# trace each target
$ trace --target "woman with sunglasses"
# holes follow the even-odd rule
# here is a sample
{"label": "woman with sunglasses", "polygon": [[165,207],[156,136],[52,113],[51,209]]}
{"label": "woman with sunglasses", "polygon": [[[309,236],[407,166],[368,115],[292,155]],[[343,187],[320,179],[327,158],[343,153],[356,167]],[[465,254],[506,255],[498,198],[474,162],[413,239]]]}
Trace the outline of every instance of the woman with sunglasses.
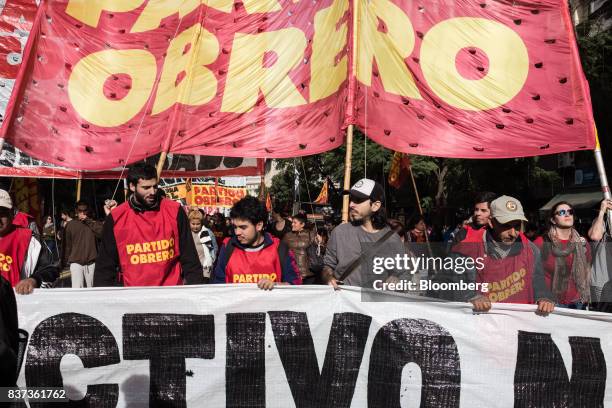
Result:
{"label": "woman with sunglasses", "polygon": [[549,228],[543,237],[538,237],[534,242],[541,250],[546,283],[556,298],[557,306],[584,310],[590,299],[591,254],[590,247],[584,237],[580,236],[574,226],[575,219],[573,207],[569,203],[562,201],[552,207],[549,219]]}

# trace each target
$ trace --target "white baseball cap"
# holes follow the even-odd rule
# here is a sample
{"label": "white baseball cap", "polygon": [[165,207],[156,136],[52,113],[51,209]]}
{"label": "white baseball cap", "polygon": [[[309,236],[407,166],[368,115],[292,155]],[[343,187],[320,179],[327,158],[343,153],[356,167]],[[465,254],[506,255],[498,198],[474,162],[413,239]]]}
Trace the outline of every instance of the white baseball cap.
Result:
{"label": "white baseball cap", "polygon": [[380,184],[371,179],[363,178],[355,183],[351,188],[349,192],[350,196],[355,198],[359,200],[365,200],[369,199],[373,201],[380,201],[384,203],[385,199],[384,189]]}
{"label": "white baseball cap", "polygon": [[2,207],[12,209],[13,205],[12,200],[9,194],[6,190],[1,190],[0,188],[0,207]]}

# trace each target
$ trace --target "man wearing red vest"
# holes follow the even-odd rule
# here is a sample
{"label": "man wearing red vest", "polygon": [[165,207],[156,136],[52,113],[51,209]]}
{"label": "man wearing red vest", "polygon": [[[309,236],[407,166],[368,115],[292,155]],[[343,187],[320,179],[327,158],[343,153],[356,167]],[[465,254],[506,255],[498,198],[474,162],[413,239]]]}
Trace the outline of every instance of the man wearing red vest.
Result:
{"label": "man wearing red vest", "polygon": [[256,198],[248,196],[234,204],[230,213],[235,235],[225,239],[220,251],[217,265],[214,271],[213,283],[256,283],[261,290],[272,290],[276,284],[301,284],[302,280],[293,254],[288,248],[286,244],[270,234],[264,232],[264,226],[267,219],[267,212],[264,204]]}
{"label": "man wearing red vest", "polygon": [[453,242],[455,243],[463,241],[465,239],[472,239],[471,236],[490,224],[490,204],[497,196],[491,192],[483,192],[476,196],[472,215],[468,223],[467,223],[461,228],[457,230],[454,234]]}
{"label": "man wearing red vest", "polygon": [[178,203],[163,197],[163,191],[158,189],[158,182],[156,168],[143,162],[130,167],[127,177],[128,187],[132,193],[126,202],[112,209],[105,221],[102,234],[102,239],[97,258],[94,276],[94,286],[116,286],[120,270],[122,276],[122,285],[127,286],[167,286],[204,283],[202,269],[191,233],[187,216]]}
{"label": "man wearing red vest", "polygon": [[[473,273],[458,276],[481,285],[479,290],[468,290],[463,293],[463,298],[473,304],[475,312],[487,312],[494,302],[531,304],[537,303],[539,313],[551,313],[554,307],[553,297],[545,282],[540,253],[539,249],[521,232],[523,223],[527,220],[524,215],[521,203],[515,198],[508,196],[502,196],[491,202],[491,227],[481,229],[453,247],[453,253],[473,258],[480,267]],[[483,284],[487,286],[485,291]]]}
{"label": "man wearing red vest", "polygon": [[15,225],[13,217],[13,206],[11,198],[8,192],[0,189],[0,274],[14,287],[16,292],[20,294],[28,294],[45,282],[53,282],[58,278],[59,268],[51,263],[51,254],[47,247],[43,245],[31,229]]}

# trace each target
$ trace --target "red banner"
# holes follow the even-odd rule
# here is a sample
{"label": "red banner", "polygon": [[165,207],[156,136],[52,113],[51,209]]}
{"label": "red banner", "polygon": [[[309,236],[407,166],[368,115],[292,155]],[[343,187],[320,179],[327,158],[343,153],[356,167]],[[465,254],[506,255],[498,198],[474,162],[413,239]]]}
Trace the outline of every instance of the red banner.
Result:
{"label": "red banner", "polygon": [[[27,62],[20,72],[19,93],[14,95],[7,114],[11,126],[2,127],[7,140],[29,155],[57,165],[84,170],[105,170],[146,158],[165,150],[176,153],[257,157],[290,157],[327,151],[342,143],[342,127],[356,123],[375,141],[394,150],[424,155],[473,158],[514,157],[594,148],[594,127],[587,84],[583,76],[565,0],[527,2],[446,0],[432,4],[395,0],[330,0],[287,2],[272,0],[200,0],[168,1],[52,0],[40,7],[26,54]],[[358,27],[353,37],[352,23]]]}
{"label": "red banner", "polygon": [[18,148],[37,158],[71,168],[90,170],[104,170],[142,159],[162,151],[220,156],[281,157],[311,154],[329,150],[341,144],[347,83],[348,3],[328,0],[279,3],[275,0],[247,0],[234,4],[233,0],[211,0],[204,6],[200,0],[180,1],[156,1],[128,0],[122,1],[57,0],[42,4],[31,35],[29,58],[21,82],[23,86],[12,111],[7,112],[12,119],[7,139]]}
{"label": "red banner", "polygon": [[393,150],[422,155],[464,158],[496,158],[540,155],[595,148],[594,127],[588,85],[583,75],[566,0],[511,1],[461,0],[443,0],[432,3],[403,0],[370,0],[359,4],[360,23],[357,78],[356,122],[372,140]]}

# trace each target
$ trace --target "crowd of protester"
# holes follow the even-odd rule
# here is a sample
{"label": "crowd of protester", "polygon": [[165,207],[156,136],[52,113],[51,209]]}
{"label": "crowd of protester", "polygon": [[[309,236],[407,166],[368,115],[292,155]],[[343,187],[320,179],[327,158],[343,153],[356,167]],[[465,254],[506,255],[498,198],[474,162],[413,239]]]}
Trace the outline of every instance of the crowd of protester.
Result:
{"label": "crowd of protester", "polygon": [[[28,295],[36,288],[52,287],[69,277],[73,288],[121,286],[166,286],[190,284],[256,284],[260,289],[271,290],[278,285],[329,285],[338,291],[346,284],[371,289],[374,277],[387,290],[399,290],[417,296],[435,297],[470,303],[476,312],[488,312],[494,303],[537,304],[537,313],[548,314],[556,308],[588,309],[611,312],[612,296],[610,273],[606,261],[612,251],[605,243],[609,241],[607,215],[612,209],[612,200],[603,200],[588,232],[581,234],[576,227],[575,210],[571,203],[563,201],[554,204],[546,218],[546,226],[539,228],[528,222],[521,202],[517,198],[487,192],[476,195],[471,216],[461,222],[441,230],[430,225],[422,215],[413,218],[409,225],[386,216],[384,188],[369,178],[360,180],[349,190],[349,222],[335,224],[328,218],[322,223],[311,222],[304,212],[290,215],[275,207],[269,215],[263,202],[250,195],[235,203],[227,217],[219,213],[207,214],[197,208],[186,207],[165,197],[158,187],[155,167],[139,163],[128,170],[127,181],[131,194],[123,205],[107,199],[104,222],[93,219],[89,205],[84,201],[77,202],[74,208],[61,210],[61,223],[56,226],[52,217],[47,217],[40,232],[32,217],[16,210],[8,192],[0,190],[0,285],[3,303],[0,323],[15,328],[14,297],[11,286],[18,295]],[[408,273],[395,265],[376,272],[372,268],[373,257],[391,259],[401,255],[412,259],[441,258],[452,261],[450,265],[421,263]],[[7,345],[0,353],[11,353],[16,338],[10,336],[0,341]],[[414,284],[409,290],[399,284],[403,279]],[[473,284],[465,289],[457,287],[458,282]],[[430,284],[423,288],[420,282],[438,283],[437,289]],[[468,259],[479,260],[468,265]]]}
{"label": "crowd of protester", "polygon": [[[415,216],[408,225],[386,216],[384,188],[369,178],[360,180],[350,189],[349,223],[335,225],[328,219],[311,222],[303,212],[290,215],[275,207],[269,214],[263,202],[253,197],[246,197],[235,204],[226,218],[222,213],[208,214],[197,208],[186,207],[165,197],[158,187],[155,168],[143,164],[130,167],[126,180],[132,195],[122,205],[106,200],[104,221],[93,220],[90,206],[84,201],[61,211],[61,223],[56,226],[52,217],[46,217],[40,233],[30,216],[15,211],[8,193],[0,190],[0,257],[11,260],[11,264],[1,265],[2,275],[19,294],[29,294],[35,288],[53,286],[69,277],[72,287],[129,286],[158,286],[187,284],[252,283],[269,290],[281,284],[328,284],[339,290],[343,285],[370,287],[372,274],[367,262],[373,256],[392,257],[396,254],[406,254],[411,257],[437,257],[482,259],[482,265],[468,267],[461,273],[444,266],[422,266],[408,277],[416,285],[409,293],[472,303],[475,311],[488,311],[495,302],[538,304],[538,312],[547,313],[557,307],[605,310],[607,303],[592,300],[594,259],[605,254],[605,246],[598,244],[606,240],[607,211],[612,210],[612,201],[604,199],[588,233],[581,235],[576,228],[574,208],[567,202],[556,202],[546,219],[546,227],[538,229],[526,219],[520,199],[488,192],[476,195],[471,216],[459,223],[442,229],[432,227],[422,215]],[[422,279],[444,284],[458,281],[489,284],[488,292],[481,289],[435,291],[415,288]],[[390,267],[379,278],[385,282],[395,282],[406,277],[402,271]],[[611,289],[602,286],[596,300]]]}

